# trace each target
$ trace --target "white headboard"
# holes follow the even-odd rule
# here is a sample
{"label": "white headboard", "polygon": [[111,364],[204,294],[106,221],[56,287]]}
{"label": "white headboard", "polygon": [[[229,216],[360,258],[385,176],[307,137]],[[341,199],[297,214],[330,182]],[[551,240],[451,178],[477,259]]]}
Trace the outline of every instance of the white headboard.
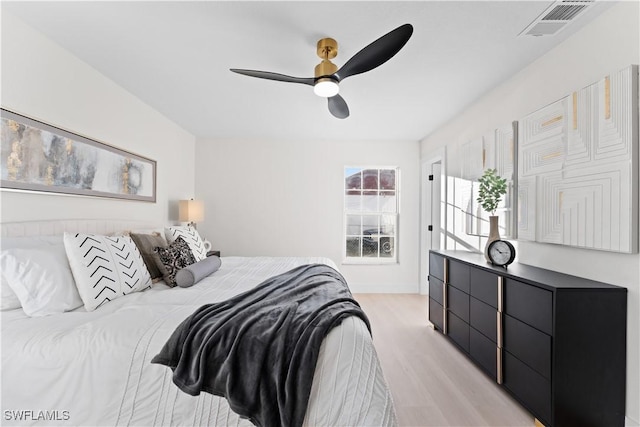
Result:
{"label": "white headboard", "polygon": [[18,222],[10,222],[0,223],[0,237],[44,236],[61,235],[65,232],[75,232],[106,235],[111,234],[115,232],[129,230],[154,229],[161,228],[165,226],[156,222],[145,221],[104,219],[71,219],[67,220],[30,221]]}

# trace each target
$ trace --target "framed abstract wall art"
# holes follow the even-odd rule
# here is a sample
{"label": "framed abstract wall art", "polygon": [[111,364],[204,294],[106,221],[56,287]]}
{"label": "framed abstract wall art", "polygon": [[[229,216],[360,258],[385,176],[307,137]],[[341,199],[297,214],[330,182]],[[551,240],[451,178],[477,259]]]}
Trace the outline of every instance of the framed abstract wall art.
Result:
{"label": "framed abstract wall art", "polygon": [[1,151],[0,168],[1,188],[9,190],[21,190],[114,198],[152,202],[156,202],[156,162],[152,160],[4,109],[0,109],[0,129]]}

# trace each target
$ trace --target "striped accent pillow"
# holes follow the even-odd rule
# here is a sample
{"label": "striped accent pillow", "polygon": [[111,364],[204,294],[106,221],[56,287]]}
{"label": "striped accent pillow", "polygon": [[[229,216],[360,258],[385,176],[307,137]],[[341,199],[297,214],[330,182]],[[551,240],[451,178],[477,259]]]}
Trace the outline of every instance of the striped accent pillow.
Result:
{"label": "striped accent pillow", "polygon": [[187,226],[172,226],[165,228],[165,237],[168,243],[173,243],[178,237],[182,237],[183,239],[188,245],[192,252],[196,262],[205,259],[207,251],[203,240],[195,228]]}
{"label": "striped accent pillow", "polygon": [[152,284],[150,275],[138,249],[130,237],[126,236],[105,236],[77,233],[64,233],[64,240],[65,249],[78,291],[87,311],[92,311],[106,303],[124,295],[149,288]]}

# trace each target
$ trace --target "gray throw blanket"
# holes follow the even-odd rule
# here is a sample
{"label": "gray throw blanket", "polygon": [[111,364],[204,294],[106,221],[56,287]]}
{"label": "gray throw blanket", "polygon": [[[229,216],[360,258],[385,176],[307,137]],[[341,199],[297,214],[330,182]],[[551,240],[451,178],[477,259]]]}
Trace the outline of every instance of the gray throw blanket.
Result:
{"label": "gray throw blanket", "polygon": [[183,391],[191,395],[197,395],[202,391],[225,397],[234,411],[259,426],[270,427],[283,426],[301,426],[304,420],[320,346],[327,333],[347,316],[359,316],[370,327],[367,317],[353,298],[342,275],[331,267],[321,264],[301,266],[269,279],[252,289],[223,302],[204,305],[179,325],[158,355],[153,358],[152,363],[164,364],[173,370],[173,381]]}

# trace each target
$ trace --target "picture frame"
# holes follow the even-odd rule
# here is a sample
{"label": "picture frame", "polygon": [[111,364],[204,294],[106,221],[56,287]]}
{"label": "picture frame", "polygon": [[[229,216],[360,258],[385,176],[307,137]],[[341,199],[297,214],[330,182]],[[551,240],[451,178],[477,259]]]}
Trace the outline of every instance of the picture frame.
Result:
{"label": "picture frame", "polygon": [[149,202],[156,202],[156,161],[23,115],[1,107],[0,112],[0,154],[0,190],[28,191],[121,199]]}

